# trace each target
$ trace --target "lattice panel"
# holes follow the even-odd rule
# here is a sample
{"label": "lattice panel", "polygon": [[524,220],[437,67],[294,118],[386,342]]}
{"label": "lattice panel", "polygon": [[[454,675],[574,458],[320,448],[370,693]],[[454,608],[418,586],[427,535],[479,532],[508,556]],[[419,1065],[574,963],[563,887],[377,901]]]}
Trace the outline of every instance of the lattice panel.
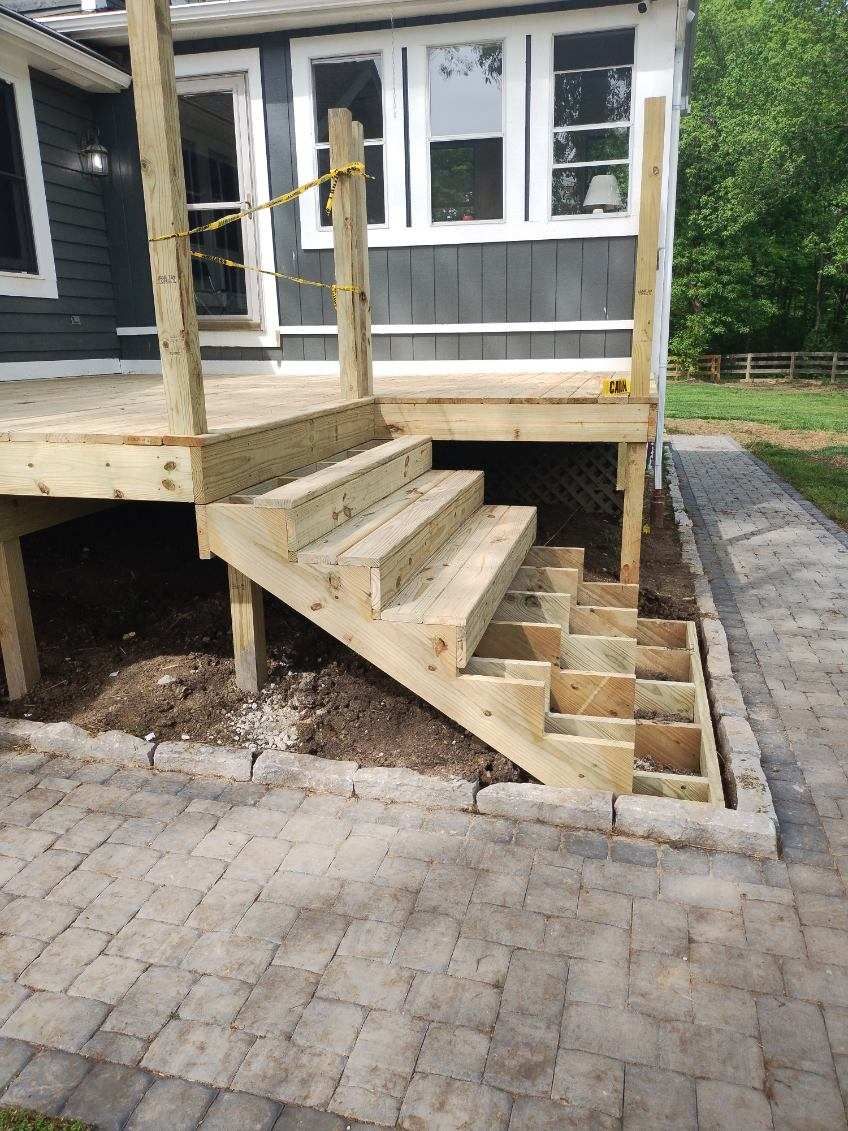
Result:
{"label": "lattice panel", "polygon": [[617,446],[613,444],[589,443],[519,443],[435,442],[433,467],[448,469],[481,469],[485,472],[486,502],[513,505],[572,505],[586,511],[617,518],[621,514],[622,494],[615,491],[617,456]]}

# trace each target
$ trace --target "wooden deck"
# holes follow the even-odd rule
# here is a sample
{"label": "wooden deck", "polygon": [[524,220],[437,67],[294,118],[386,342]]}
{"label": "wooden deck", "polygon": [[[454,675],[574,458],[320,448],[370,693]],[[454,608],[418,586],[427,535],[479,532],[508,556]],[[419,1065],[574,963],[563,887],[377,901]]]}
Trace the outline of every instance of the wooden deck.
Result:
{"label": "wooden deck", "polygon": [[352,446],[374,437],[424,433],[435,439],[644,443],[653,436],[656,398],[603,397],[601,391],[604,374],[531,372],[519,374],[461,374],[435,377],[399,376],[375,378],[374,397],[342,401],[337,376],[206,376],[204,384],[209,430],[200,436],[169,435],[161,377],[154,375],[123,375],[0,382],[0,495],[13,495],[210,502],[275,474],[278,459],[306,463],[342,446]]}

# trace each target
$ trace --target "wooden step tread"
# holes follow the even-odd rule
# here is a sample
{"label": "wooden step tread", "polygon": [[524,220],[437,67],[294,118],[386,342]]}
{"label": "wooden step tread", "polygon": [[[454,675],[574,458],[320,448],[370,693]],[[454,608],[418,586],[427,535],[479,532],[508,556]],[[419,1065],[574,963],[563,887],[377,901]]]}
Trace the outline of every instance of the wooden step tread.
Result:
{"label": "wooden step tread", "polygon": [[[339,564],[379,566],[433,524],[436,519],[471,492],[480,494],[476,510],[482,503],[483,472],[477,471],[450,471],[444,480],[367,535],[339,557]],[[432,544],[427,559],[433,554],[444,539],[439,539]]]}
{"label": "wooden step tread", "polygon": [[429,470],[409,483],[376,502],[344,523],[299,550],[296,557],[299,562],[310,564],[337,564],[341,554],[355,546],[362,540],[445,481],[452,472]]}
{"label": "wooden step tread", "polygon": [[375,470],[400,456],[411,455],[423,446],[431,444],[428,437],[410,436],[388,442],[367,450],[257,497],[254,502],[256,506],[269,508],[292,509],[356,479],[364,474]]}
{"label": "wooden step tread", "polygon": [[484,633],[509,584],[535,535],[536,512],[534,507],[482,507],[416,575],[401,592],[395,602],[384,610],[385,619],[454,626],[458,629],[456,656],[457,666],[464,667]]}

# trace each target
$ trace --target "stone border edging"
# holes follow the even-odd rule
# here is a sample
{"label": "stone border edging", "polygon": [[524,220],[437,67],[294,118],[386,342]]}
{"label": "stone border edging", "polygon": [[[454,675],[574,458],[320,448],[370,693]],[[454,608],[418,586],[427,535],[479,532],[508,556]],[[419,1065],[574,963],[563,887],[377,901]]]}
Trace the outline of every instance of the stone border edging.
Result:
{"label": "stone border edging", "polygon": [[530,820],[578,831],[645,837],[667,844],[735,852],[758,857],[776,857],[776,824],[763,814],[737,812],[663,798],[621,796],[616,799],[609,791],[555,787],[529,783],[499,783],[486,787],[461,779],[440,779],[401,768],[360,768],[357,763],[267,749],[255,757],[249,750],[185,741],[154,743],[116,730],[93,735],[72,723],[43,723],[0,717],[0,743],[41,753],[120,766],[207,775],[238,782],[250,782],[387,802],[466,811],[513,820]]}
{"label": "stone border edging", "polygon": [[669,494],[681,544],[682,557],[691,570],[701,621],[699,631],[704,653],[703,661],[708,694],[716,721],[717,743],[722,763],[724,781],[735,813],[766,816],[773,824],[777,835],[779,825],[767,780],[763,771],[759,743],[750,725],[743,696],[733,673],[727,638],[693,534],[693,523],[686,510],[679,479],[670,448],[666,444],[663,454]]}

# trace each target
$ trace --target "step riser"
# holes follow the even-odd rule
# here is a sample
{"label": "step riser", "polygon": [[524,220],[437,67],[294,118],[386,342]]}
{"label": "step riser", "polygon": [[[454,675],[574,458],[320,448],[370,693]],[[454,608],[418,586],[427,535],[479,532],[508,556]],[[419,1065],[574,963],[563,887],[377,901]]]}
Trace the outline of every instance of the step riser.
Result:
{"label": "step riser", "polygon": [[637,610],[605,607],[601,606],[587,606],[573,605],[569,622],[570,632],[576,635],[593,635],[611,637],[627,637],[636,640],[637,630]]}
{"label": "step riser", "polygon": [[549,713],[546,720],[546,730],[555,733],[583,737],[594,737],[614,741],[634,743],[636,735],[636,723],[632,720],[585,716],[574,714]]}
{"label": "step riser", "polygon": [[493,616],[493,621],[536,622],[559,625],[567,630],[569,624],[571,605],[571,594],[555,593],[539,593],[509,590]]}
{"label": "step riser", "polygon": [[634,716],[636,697],[635,676],[581,671],[566,671],[558,670],[553,673],[551,685],[551,697],[552,709],[560,713],[607,717],[630,718]]}
{"label": "step riser", "polygon": [[571,568],[547,567],[538,568],[523,565],[517,571],[509,586],[510,591],[525,591],[569,594],[576,597],[579,583],[579,570]]}

